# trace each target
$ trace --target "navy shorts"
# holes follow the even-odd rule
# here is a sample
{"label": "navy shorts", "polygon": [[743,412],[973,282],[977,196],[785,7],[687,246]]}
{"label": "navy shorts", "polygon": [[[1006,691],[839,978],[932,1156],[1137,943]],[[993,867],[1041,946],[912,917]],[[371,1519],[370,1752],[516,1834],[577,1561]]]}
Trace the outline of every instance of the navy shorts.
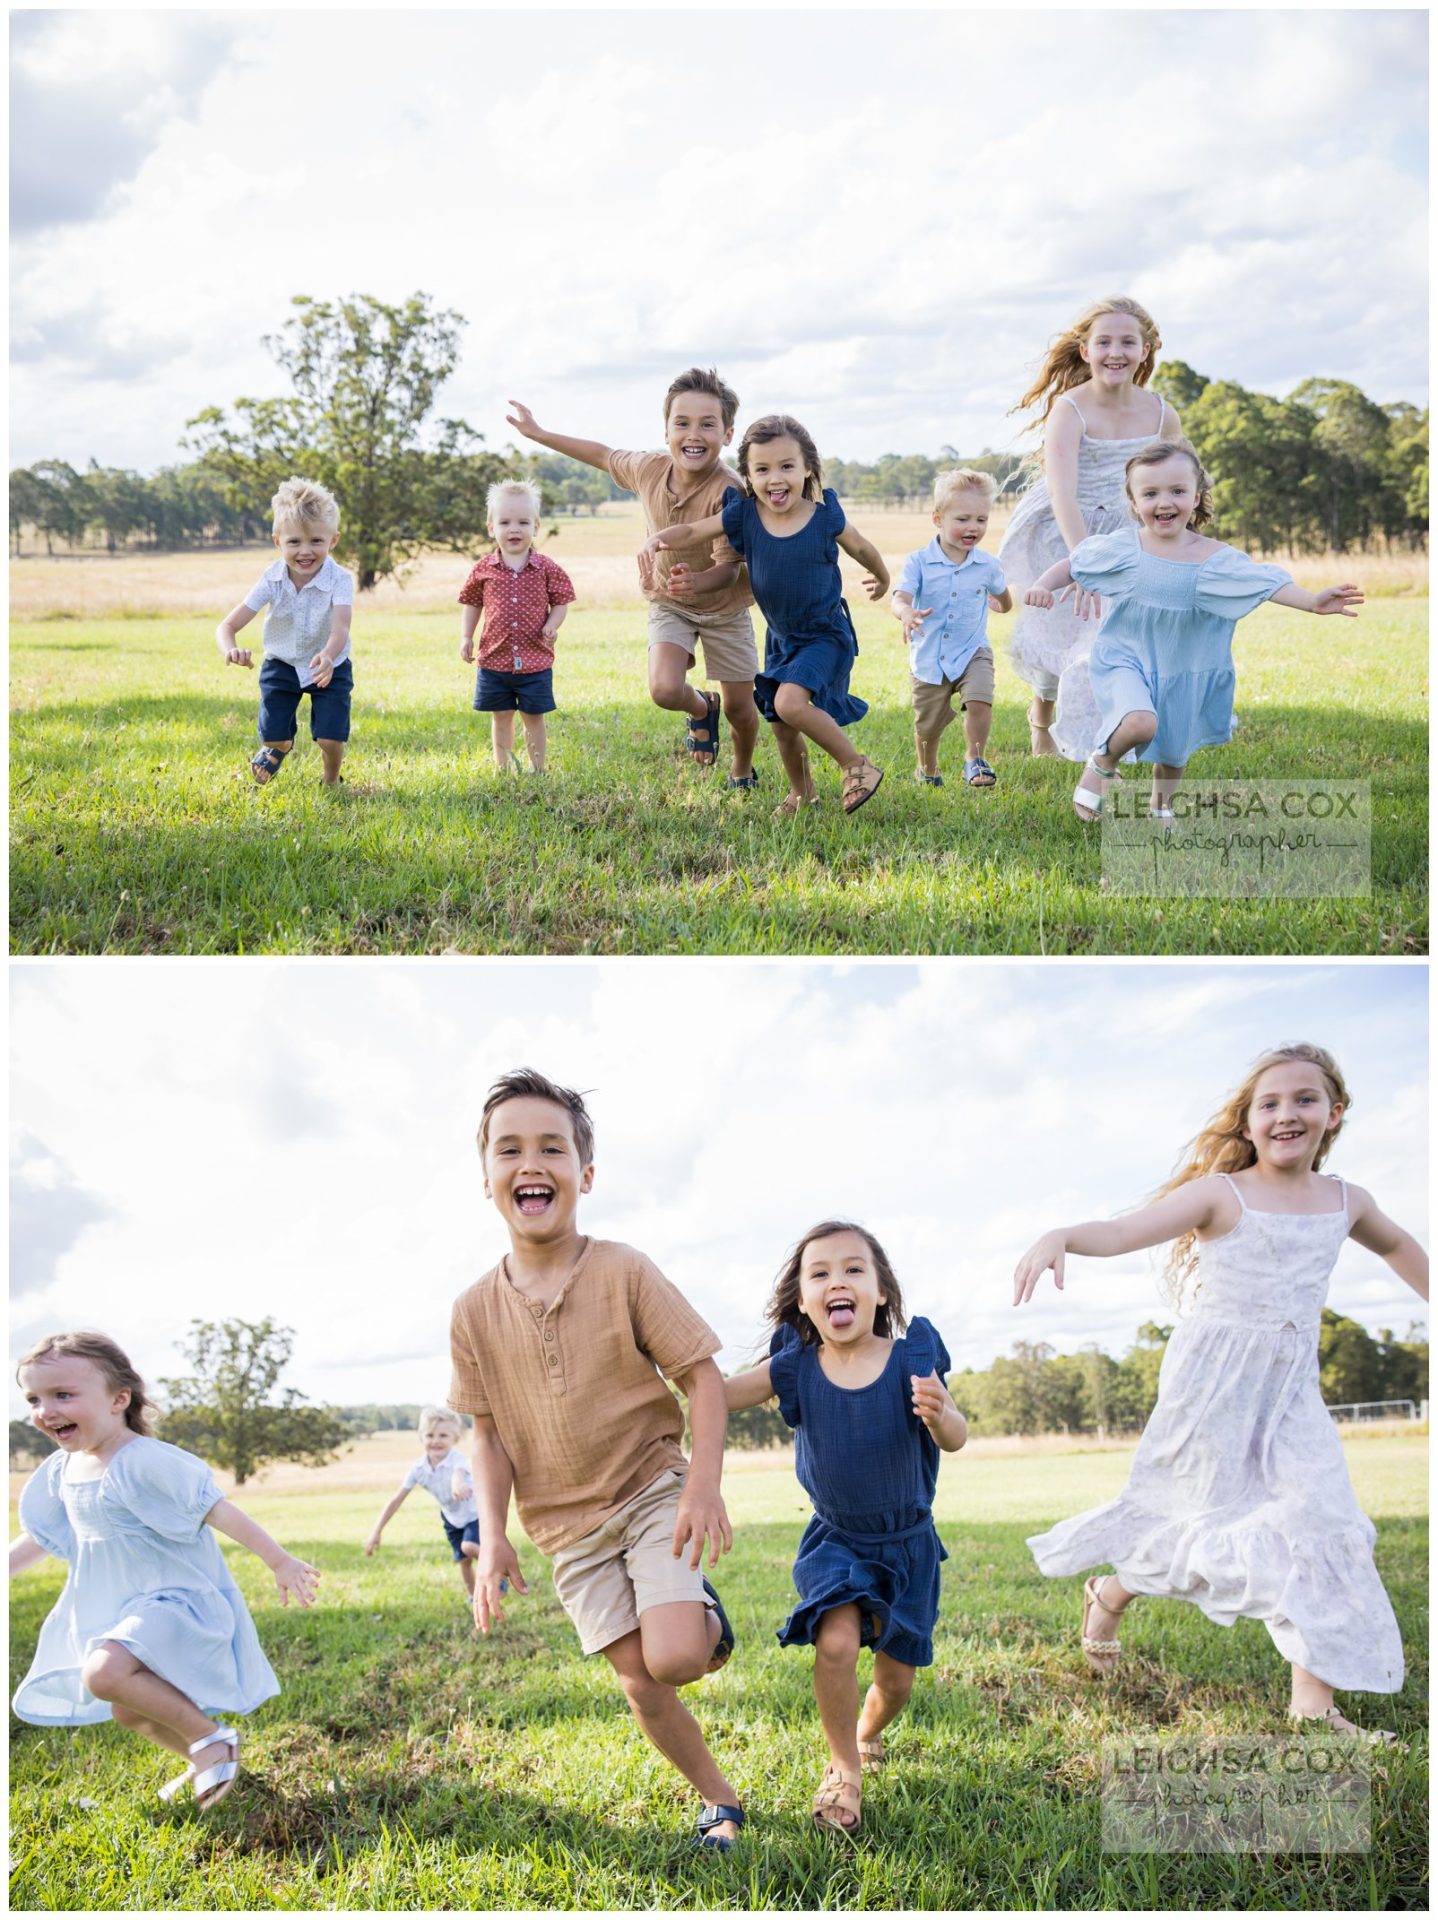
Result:
{"label": "navy shorts", "polygon": [[475,711],[496,712],[518,711],[524,714],[541,715],[555,710],[557,705],[552,688],[552,668],[531,672],[507,672],[480,667],[478,674],[473,705]]}
{"label": "navy shorts", "polygon": [[452,1525],[445,1516],[441,1514],[442,1522],[451,1547],[453,1559],[457,1562],[463,1558],[462,1549],[463,1543],[468,1542],[477,1546],[479,1542],[479,1524],[477,1518],[466,1523],[462,1528]]}
{"label": "navy shorts", "polygon": [[261,663],[259,679],[260,695],[258,725],[260,742],[293,740],[300,699],[308,692],[310,699],[310,731],[314,740],[347,741],[350,734],[350,713],[353,676],[351,661],[345,660],[335,667],[329,684],[323,689],[317,686],[302,687],[296,669],[286,661],[267,655]]}

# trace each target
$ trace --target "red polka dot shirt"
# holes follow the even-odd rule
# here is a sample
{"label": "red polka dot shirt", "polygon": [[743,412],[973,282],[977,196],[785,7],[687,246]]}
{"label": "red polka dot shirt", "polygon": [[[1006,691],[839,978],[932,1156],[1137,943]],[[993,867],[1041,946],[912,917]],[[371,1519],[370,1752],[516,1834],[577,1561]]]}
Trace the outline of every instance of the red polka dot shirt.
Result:
{"label": "red polka dot shirt", "polygon": [[481,667],[504,672],[539,672],[553,665],[554,645],[541,631],[551,607],[572,603],[576,596],[571,582],[562,568],[532,548],[518,570],[510,568],[498,551],[476,563],[458,597],[459,604],[483,607],[484,615],[477,662]]}

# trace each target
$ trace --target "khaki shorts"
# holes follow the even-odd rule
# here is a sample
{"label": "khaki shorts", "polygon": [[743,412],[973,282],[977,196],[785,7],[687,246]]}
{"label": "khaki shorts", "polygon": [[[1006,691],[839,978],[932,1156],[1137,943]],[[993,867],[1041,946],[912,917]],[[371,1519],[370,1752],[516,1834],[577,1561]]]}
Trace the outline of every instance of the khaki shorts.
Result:
{"label": "khaki shorts", "polygon": [[678,1560],[672,1554],[678,1501],[687,1477],[683,1470],[669,1469],[590,1533],[553,1555],[552,1574],[556,1592],[578,1633],[584,1655],[596,1653],[636,1628],[641,1614],[660,1604],[691,1601],[708,1606],[701,1570],[688,1565],[689,1546]]}
{"label": "khaki shorts", "polygon": [[714,682],[752,681],[759,671],[759,660],[748,608],[729,614],[711,615],[681,609],[670,603],[650,602],[648,613],[648,647],[664,642],[683,648],[693,665],[698,647],[703,649],[706,678]]}
{"label": "khaki shorts", "polygon": [[911,696],[919,732],[928,739],[943,731],[955,718],[952,702],[957,693],[961,708],[971,702],[992,705],[995,691],[995,674],[992,650],[988,646],[978,648],[957,680],[945,678],[935,685],[911,677]]}

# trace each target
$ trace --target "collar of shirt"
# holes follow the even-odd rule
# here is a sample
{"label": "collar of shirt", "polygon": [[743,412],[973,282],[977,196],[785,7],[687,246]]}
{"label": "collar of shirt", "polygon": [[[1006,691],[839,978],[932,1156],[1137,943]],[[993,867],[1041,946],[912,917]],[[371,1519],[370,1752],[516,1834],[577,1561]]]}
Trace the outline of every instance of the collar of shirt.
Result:
{"label": "collar of shirt", "polygon": [[944,551],[940,537],[936,534],[925,551],[925,559],[948,567],[957,571],[971,562],[978,549],[971,550],[962,561],[955,561]]}
{"label": "collar of shirt", "polygon": [[327,555],[312,579],[306,582],[304,588],[296,588],[290,579],[288,565],[282,558],[276,560],[268,570],[267,577],[272,580],[289,586],[296,595],[312,588],[322,586],[327,590],[332,589],[337,568],[332,555]]}
{"label": "collar of shirt", "polygon": [[532,545],[522,565],[518,568],[509,567],[500,550],[496,549],[476,563],[478,569],[501,576],[505,573],[520,574],[531,568],[543,570],[542,558]]}

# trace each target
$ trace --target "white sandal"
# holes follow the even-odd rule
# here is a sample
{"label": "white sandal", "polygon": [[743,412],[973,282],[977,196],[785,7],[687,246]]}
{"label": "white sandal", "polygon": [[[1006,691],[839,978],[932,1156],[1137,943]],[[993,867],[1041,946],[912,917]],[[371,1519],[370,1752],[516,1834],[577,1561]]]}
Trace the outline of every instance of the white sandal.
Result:
{"label": "white sandal", "polygon": [[1104,800],[1113,782],[1117,777],[1117,772],[1106,770],[1098,766],[1091,754],[1085,764],[1084,772],[1093,774],[1104,782],[1103,788],[1097,792],[1082,784],[1082,775],[1073,795],[1073,805],[1080,818],[1087,823],[1100,817]]}
{"label": "white sandal", "polygon": [[188,1751],[193,1757],[216,1743],[229,1745],[231,1757],[194,1774],[192,1785],[196,1799],[202,1811],[207,1811],[218,1804],[231,1790],[239,1772],[238,1759],[240,1736],[234,1729],[221,1724],[210,1734],[202,1737],[190,1745]]}
{"label": "white sandal", "polygon": [[1101,1585],[1108,1575],[1094,1575],[1086,1581],[1083,1591],[1083,1609],[1080,1640],[1081,1650],[1087,1663],[1094,1672],[1102,1676],[1110,1675],[1120,1663],[1122,1652],[1121,1643],[1115,1638],[1103,1639],[1089,1637],[1088,1628],[1090,1610],[1095,1607],[1117,1618],[1124,1609],[1114,1610],[1101,1599]]}
{"label": "white sandal", "polygon": [[1402,1744],[1395,1733],[1388,1730],[1364,1730],[1346,1718],[1335,1703],[1319,1715],[1304,1714],[1291,1706],[1287,1711],[1287,1718],[1300,1726],[1317,1721],[1329,1732],[1339,1737],[1350,1737],[1373,1746],[1398,1746]]}

